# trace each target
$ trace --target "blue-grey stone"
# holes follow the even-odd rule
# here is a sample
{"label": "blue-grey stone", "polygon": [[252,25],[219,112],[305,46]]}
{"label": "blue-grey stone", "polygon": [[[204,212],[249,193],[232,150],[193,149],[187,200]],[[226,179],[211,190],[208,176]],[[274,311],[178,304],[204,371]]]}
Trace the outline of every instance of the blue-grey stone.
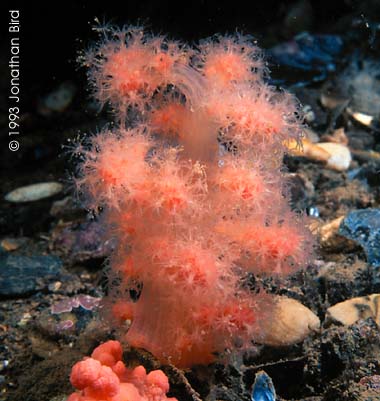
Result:
{"label": "blue-grey stone", "polygon": [[367,262],[373,266],[380,266],[380,209],[368,208],[369,209],[356,210],[352,211],[345,217],[340,226],[339,230],[339,234],[360,244],[363,248],[367,257]]}
{"label": "blue-grey stone", "polygon": [[256,375],[255,381],[253,386],[251,398],[252,401],[276,401],[276,395],[272,380],[264,371],[259,371]]}
{"label": "blue-grey stone", "polygon": [[25,256],[5,254],[0,254],[0,296],[10,297],[24,295],[38,291],[46,287],[49,279],[58,277],[62,266],[62,262],[58,257],[41,255],[35,256]]}

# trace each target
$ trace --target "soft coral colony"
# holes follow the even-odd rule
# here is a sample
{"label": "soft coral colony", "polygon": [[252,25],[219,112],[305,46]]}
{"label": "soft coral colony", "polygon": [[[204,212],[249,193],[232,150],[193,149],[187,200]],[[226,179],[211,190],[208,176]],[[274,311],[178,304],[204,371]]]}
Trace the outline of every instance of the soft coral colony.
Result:
{"label": "soft coral colony", "polygon": [[85,59],[96,97],[102,104],[110,103],[117,119],[116,129],[107,129],[91,137],[81,150],[83,156],[77,180],[78,189],[86,194],[88,207],[102,210],[99,217],[107,229],[107,235],[116,239],[117,245],[110,259],[110,292],[106,306],[121,327],[127,320],[131,322],[124,339],[132,346],[145,348],[162,361],[185,367],[213,362],[217,354],[245,348],[260,337],[260,321],[270,318],[270,299],[263,292],[253,293],[244,282],[249,274],[285,275],[306,265],[311,249],[311,238],[300,215],[290,210],[282,164],[286,141],[300,139],[301,124],[296,101],[290,94],[277,90],[265,82],[267,72],[260,52],[250,38],[236,34],[232,36],[216,36],[203,41],[194,49],[162,37],[148,35],[142,28],[131,28],[107,31],[101,43],[87,53]]}

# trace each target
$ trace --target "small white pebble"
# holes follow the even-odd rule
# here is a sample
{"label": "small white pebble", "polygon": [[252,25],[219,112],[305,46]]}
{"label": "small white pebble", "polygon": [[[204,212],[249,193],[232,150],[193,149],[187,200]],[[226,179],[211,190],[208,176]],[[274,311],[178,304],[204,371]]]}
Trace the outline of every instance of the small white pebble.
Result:
{"label": "small white pebble", "polygon": [[63,185],[57,182],[47,182],[43,183],[39,183],[17,188],[5,195],[4,200],[15,203],[28,202],[36,201],[42,199],[50,197],[57,194],[63,190]]}

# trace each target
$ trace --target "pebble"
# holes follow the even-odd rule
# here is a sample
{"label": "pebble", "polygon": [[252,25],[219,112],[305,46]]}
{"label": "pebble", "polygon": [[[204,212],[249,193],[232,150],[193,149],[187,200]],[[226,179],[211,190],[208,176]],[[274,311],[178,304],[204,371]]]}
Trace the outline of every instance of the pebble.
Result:
{"label": "pebble", "polygon": [[314,122],[316,118],[315,114],[310,105],[305,105],[302,109],[302,113],[306,123],[310,124],[310,123]]}
{"label": "pebble", "polygon": [[43,115],[48,115],[53,112],[63,112],[71,103],[75,95],[77,90],[75,85],[72,82],[68,81],[59,85],[57,89],[53,91],[43,98],[39,105],[38,111]]}
{"label": "pebble", "polygon": [[32,319],[32,315],[28,312],[25,312],[21,318],[18,322],[17,324],[19,327],[23,327],[27,325],[28,322]]}
{"label": "pebble", "polygon": [[364,250],[367,257],[367,262],[371,265],[376,267],[380,266],[380,209],[370,208],[365,209],[355,210],[348,213],[341,223],[339,229],[339,234],[360,244]]}
{"label": "pebble", "polygon": [[341,216],[323,224],[319,223],[321,222],[314,223],[314,221],[310,227],[311,231],[319,237],[319,241],[322,247],[326,249],[333,250],[338,250],[343,248],[350,249],[354,248],[354,243],[343,236],[339,234],[339,228],[345,216]]}
{"label": "pebble", "polygon": [[6,194],[4,200],[15,203],[28,202],[36,201],[42,199],[50,197],[59,193],[63,190],[63,185],[57,182],[46,182],[42,183],[39,183],[26,186],[20,187]]}
{"label": "pebble", "polygon": [[305,137],[302,141],[302,147],[300,147],[293,141],[286,145],[292,155],[305,157],[311,160],[324,163],[327,168],[338,171],[344,171],[348,169],[352,160],[351,153],[348,147],[340,143],[326,142],[313,143]]}
{"label": "pebble", "polygon": [[27,243],[28,239],[29,238],[22,237],[16,238],[12,238],[8,237],[10,238],[5,238],[1,240],[0,245],[2,249],[8,252],[10,252],[14,251],[18,249]]}
{"label": "pebble", "polygon": [[367,127],[370,127],[373,123],[375,119],[375,117],[364,113],[355,111],[349,108],[347,108],[347,111],[348,113],[354,120]]}
{"label": "pebble", "polygon": [[273,314],[269,320],[263,322],[261,327],[263,334],[259,342],[262,344],[276,347],[296,344],[304,340],[310,333],[317,331],[320,327],[320,319],[311,310],[296,300],[282,296],[277,296],[275,299],[274,309]]}
{"label": "pebble", "polygon": [[380,294],[373,294],[367,296],[352,298],[336,304],[333,306],[327,309],[325,320],[327,323],[338,322],[346,326],[352,325],[360,319],[364,320],[370,318],[374,319],[378,326],[380,326],[380,309],[379,311]]}
{"label": "pebble", "polygon": [[256,375],[254,384],[252,390],[251,401],[276,401],[276,394],[274,386],[272,380],[268,374],[264,371],[259,371]]}
{"label": "pebble", "polygon": [[58,257],[41,255],[31,256],[24,256],[18,255],[6,254],[0,256],[0,296],[21,296],[41,290],[47,287],[49,277],[57,277],[61,270],[62,262]]}
{"label": "pebble", "polygon": [[49,284],[48,286],[48,290],[51,292],[55,292],[59,291],[59,290],[62,286],[62,282],[58,281],[56,281],[54,282]]}
{"label": "pebble", "polygon": [[114,246],[113,240],[104,240],[104,228],[99,222],[90,220],[82,223],[72,222],[58,224],[53,231],[51,239],[51,247],[61,254],[65,256],[66,259],[72,263],[104,258],[110,255]]}
{"label": "pebble", "polygon": [[0,372],[1,372],[6,369],[9,365],[9,361],[7,360],[1,360],[0,363]]}

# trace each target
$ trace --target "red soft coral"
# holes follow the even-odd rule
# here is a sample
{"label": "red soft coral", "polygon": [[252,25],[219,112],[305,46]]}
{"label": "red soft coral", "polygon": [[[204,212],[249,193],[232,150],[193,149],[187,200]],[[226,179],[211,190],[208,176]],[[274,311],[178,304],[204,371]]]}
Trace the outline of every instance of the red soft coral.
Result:
{"label": "red soft coral", "polygon": [[[108,296],[103,307],[123,332],[130,345],[145,348],[161,360],[184,367],[213,361],[218,354],[249,347],[260,334],[260,322],[271,318],[271,300],[262,292],[249,291],[247,283],[251,274],[288,274],[305,266],[310,254],[312,241],[303,217],[290,210],[282,164],[286,140],[300,140],[301,124],[297,104],[292,96],[265,83],[266,70],[259,50],[248,36],[217,36],[202,42],[197,50],[191,50],[161,37],[154,38],[138,27],[112,32],[88,54],[87,60],[99,100],[112,102],[121,127],[92,136],[82,147],[83,161],[79,169],[78,186],[87,196],[89,207],[103,208],[98,217],[116,243],[110,260]],[[112,348],[111,352],[96,351],[94,357],[110,367],[120,356],[120,348]],[[117,375],[125,381],[123,366],[118,363]],[[130,391],[130,385],[122,383],[120,393]],[[133,374],[145,378],[141,368]],[[131,379],[142,397],[144,391]]]}
{"label": "red soft coral", "polygon": [[70,378],[72,385],[80,391],[70,395],[67,401],[176,401],[176,398],[169,398],[165,395],[169,390],[169,382],[167,376],[160,370],[151,371],[148,375],[143,366],[139,366],[133,369],[127,369],[121,359],[122,355],[122,351],[120,343],[116,341],[108,341],[95,349],[92,354],[91,358],[86,358],[73,366]]}

